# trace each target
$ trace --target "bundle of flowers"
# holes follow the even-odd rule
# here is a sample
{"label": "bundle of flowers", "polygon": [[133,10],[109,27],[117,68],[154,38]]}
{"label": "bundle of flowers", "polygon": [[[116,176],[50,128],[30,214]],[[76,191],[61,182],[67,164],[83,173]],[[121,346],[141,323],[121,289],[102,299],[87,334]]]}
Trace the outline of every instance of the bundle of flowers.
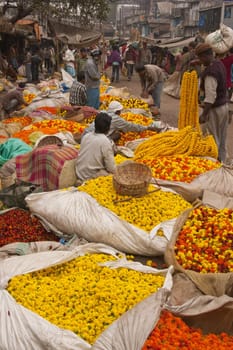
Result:
{"label": "bundle of flowers", "polygon": [[18,276],[12,278],[8,286],[8,290],[18,303],[35,312],[52,323],[64,329],[71,330],[88,342],[92,344],[101,333],[114,321],[136,304],[150,295],[163,285],[164,281],[164,276],[147,273],[144,273],[122,267],[116,269],[112,269],[106,266],[100,266],[107,261],[116,260],[115,257],[105,254],[93,254],[79,257],[65,263],[42,270]]}
{"label": "bundle of flowers", "polygon": [[203,273],[219,273],[233,272],[233,210],[229,209],[223,209],[219,210],[202,206],[192,211],[183,226],[177,238],[174,249],[177,261],[183,268]]}
{"label": "bundle of flowers", "polygon": [[220,167],[221,165],[220,163],[207,159],[199,157],[188,156],[184,156],[176,156],[151,158],[140,160],[137,161],[140,163],[145,164],[151,168],[154,179],[155,178],[164,179],[162,180],[179,181],[189,183],[193,181],[197,176],[206,172]]}
{"label": "bundle of flowers", "polygon": [[148,194],[142,197],[131,197],[119,195],[116,192],[113,186],[112,180],[112,176],[106,176],[86,181],[83,185],[79,187],[79,190],[88,193],[93,197],[103,206],[111,210],[124,220],[146,231],[150,232],[153,227],[162,222],[179,216],[184,210],[192,206],[179,195],[168,192],[164,192],[160,190],[155,190],[154,186],[149,186]]}

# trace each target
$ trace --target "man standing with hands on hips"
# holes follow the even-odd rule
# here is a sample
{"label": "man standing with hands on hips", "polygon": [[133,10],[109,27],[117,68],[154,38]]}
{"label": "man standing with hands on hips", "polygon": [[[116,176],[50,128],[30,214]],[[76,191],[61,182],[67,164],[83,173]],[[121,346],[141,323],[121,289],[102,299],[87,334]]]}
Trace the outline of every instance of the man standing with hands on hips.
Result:
{"label": "man standing with hands on hips", "polygon": [[224,162],[226,158],[226,144],[227,128],[229,120],[229,116],[227,100],[227,85],[226,70],[223,64],[219,59],[215,59],[211,46],[205,43],[201,43],[196,48],[195,52],[201,62],[206,67],[201,75],[200,94],[203,98],[202,104],[203,108],[202,114],[200,116],[199,120],[201,124],[205,123],[205,127],[208,132],[213,135],[218,148],[218,157],[219,161]]}

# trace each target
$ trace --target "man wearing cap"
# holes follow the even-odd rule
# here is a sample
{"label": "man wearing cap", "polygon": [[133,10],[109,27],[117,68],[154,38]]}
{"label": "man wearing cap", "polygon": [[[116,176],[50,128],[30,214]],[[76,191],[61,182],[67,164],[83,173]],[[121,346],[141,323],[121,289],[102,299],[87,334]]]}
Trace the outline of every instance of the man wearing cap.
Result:
{"label": "man wearing cap", "polygon": [[[121,111],[122,113],[123,108],[122,104],[117,101],[112,101],[109,105],[108,109],[105,112],[112,117],[111,122],[110,128],[107,134],[108,137],[115,141],[117,141],[120,137],[120,133],[123,132],[123,133],[130,132],[141,132],[147,130],[154,130],[156,129],[152,126],[144,126],[134,123],[129,122],[124,119],[120,117]],[[94,122],[86,129],[85,130],[83,136],[87,133],[95,131],[94,130]]]}
{"label": "man wearing cap", "polygon": [[214,57],[213,51],[210,45],[204,43],[197,45],[196,54],[203,65],[206,67],[201,76],[200,95],[203,96],[203,110],[199,119],[201,123],[206,123],[205,126],[208,132],[214,136],[218,149],[218,159],[222,162],[224,162],[226,157],[226,147],[225,145],[226,141],[227,129],[229,117],[227,101],[227,93],[226,70],[222,62]]}
{"label": "man wearing cap", "polygon": [[93,49],[91,52],[91,57],[88,58],[84,68],[85,76],[85,83],[87,90],[87,105],[94,108],[98,110],[99,109],[100,99],[100,94],[99,90],[100,82],[100,76],[101,78],[98,68],[98,64],[99,58],[101,55],[101,51],[98,49]]}

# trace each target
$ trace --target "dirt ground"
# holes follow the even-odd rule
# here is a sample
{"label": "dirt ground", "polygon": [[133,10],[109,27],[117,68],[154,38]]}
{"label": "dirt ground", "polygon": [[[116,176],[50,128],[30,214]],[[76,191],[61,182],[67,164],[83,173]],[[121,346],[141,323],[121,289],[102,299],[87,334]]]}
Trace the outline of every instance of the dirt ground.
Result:
{"label": "dirt ground", "polygon": [[[160,108],[161,115],[161,119],[166,122],[172,126],[176,127],[177,126],[179,110],[179,99],[171,97],[166,94],[162,94],[161,101],[161,110]],[[120,78],[120,83],[113,83],[112,86],[117,87],[127,87],[133,95],[140,96],[141,91],[139,78],[137,73],[134,73],[131,81],[128,81],[126,77],[122,76]],[[228,129],[227,142],[227,146],[228,158],[227,160],[229,163],[232,158],[233,160],[233,120],[229,125]],[[111,69],[108,69],[107,74],[111,78]],[[232,104],[232,110],[233,108],[233,102]]]}

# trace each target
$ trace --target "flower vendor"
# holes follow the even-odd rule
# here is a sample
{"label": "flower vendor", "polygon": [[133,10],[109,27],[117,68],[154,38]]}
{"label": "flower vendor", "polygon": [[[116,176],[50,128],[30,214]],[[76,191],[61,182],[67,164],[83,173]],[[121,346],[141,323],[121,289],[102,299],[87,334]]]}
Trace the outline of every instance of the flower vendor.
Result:
{"label": "flower vendor", "polygon": [[223,63],[219,60],[214,58],[213,51],[210,45],[204,43],[198,45],[196,49],[196,54],[205,67],[206,67],[201,76],[200,92],[204,95],[203,106],[203,111],[199,119],[201,124],[205,123],[205,127],[208,132],[213,135],[218,147],[218,156],[219,160],[224,162],[226,157],[226,149],[225,144],[226,140],[229,115],[228,116],[227,94],[226,71]]}
{"label": "flower vendor", "polygon": [[139,74],[142,88],[142,92],[141,96],[144,98],[148,98],[149,94],[153,96],[152,97],[154,101],[154,105],[159,108],[160,108],[160,103],[161,95],[165,78],[164,72],[163,71],[159,66],[155,65],[148,64],[144,65],[140,64],[135,67],[136,72]]}
{"label": "flower vendor", "polygon": [[[147,126],[143,126],[135,123],[129,122],[122,118],[120,115],[123,109],[123,105],[120,102],[116,101],[112,101],[109,105],[107,110],[106,111],[107,114],[111,116],[111,123],[109,131],[107,135],[109,137],[114,141],[115,141],[119,140],[121,132],[125,133],[130,132],[141,132],[147,130],[151,130],[156,131],[156,129],[151,125]],[[92,132],[94,129],[94,121],[89,127],[85,129],[84,134],[84,135],[89,132]]]}
{"label": "flower vendor", "polygon": [[76,164],[76,172],[78,179],[82,181],[100,176],[108,175],[115,172],[116,165],[115,164],[113,148],[111,142],[106,135],[109,130],[111,122],[111,117],[107,113],[101,112],[96,116],[95,121],[95,128],[94,132],[87,133],[82,139],[79,153]]}
{"label": "flower vendor", "polygon": [[83,71],[80,71],[77,75],[77,80],[74,80],[74,81],[71,87],[69,101],[71,105],[84,106],[87,104],[87,93],[85,85],[85,75]]}

